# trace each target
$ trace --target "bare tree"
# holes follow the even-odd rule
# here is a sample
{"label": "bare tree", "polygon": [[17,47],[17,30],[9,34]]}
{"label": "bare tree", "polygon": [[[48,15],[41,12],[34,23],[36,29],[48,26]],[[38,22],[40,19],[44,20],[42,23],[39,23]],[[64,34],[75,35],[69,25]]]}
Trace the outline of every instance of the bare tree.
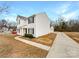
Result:
{"label": "bare tree", "polygon": [[9,5],[6,4],[8,3],[3,3],[0,7],[0,15],[6,13],[10,12],[9,11],[9,7],[10,9]]}
{"label": "bare tree", "polygon": [[[6,4],[8,3],[2,3],[0,6],[0,16],[3,17],[2,15],[4,14],[4,15],[9,12],[9,7],[10,9],[9,5]],[[7,24],[6,26],[7,22],[4,18],[0,20],[0,30],[5,26],[6,28]]]}
{"label": "bare tree", "polygon": [[58,21],[54,28],[55,28],[55,31],[62,31],[75,32],[79,32],[79,18],[77,19],[71,19],[68,21],[64,21],[64,18],[60,17],[58,20]]}

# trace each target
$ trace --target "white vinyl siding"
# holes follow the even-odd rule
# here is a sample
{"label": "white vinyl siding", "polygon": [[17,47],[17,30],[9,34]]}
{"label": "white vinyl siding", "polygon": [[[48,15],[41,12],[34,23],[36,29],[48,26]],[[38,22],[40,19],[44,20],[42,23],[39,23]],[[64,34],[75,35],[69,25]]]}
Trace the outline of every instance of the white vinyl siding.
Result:
{"label": "white vinyl siding", "polygon": [[20,19],[18,23],[19,25],[20,23]]}

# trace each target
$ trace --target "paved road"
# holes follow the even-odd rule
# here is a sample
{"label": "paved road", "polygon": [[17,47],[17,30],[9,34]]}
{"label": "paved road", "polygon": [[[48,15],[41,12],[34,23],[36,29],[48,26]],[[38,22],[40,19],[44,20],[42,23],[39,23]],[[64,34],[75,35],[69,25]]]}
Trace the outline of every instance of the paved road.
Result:
{"label": "paved road", "polygon": [[65,58],[69,57],[67,58],[75,57],[79,57],[79,44],[77,43],[73,40],[63,33],[58,33],[53,45],[52,46],[49,51],[48,56],[47,54],[47,58],[54,58],[52,57],[57,58],[64,58],[67,57]]}

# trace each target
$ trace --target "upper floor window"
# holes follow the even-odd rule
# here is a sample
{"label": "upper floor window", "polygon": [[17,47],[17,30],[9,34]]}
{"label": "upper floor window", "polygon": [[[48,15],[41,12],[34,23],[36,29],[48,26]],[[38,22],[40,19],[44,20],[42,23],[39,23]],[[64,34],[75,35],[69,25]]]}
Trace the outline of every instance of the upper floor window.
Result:
{"label": "upper floor window", "polygon": [[20,20],[18,20],[18,24],[20,24]]}
{"label": "upper floor window", "polygon": [[30,23],[34,23],[34,17],[29,17],[28,20],[28,25]]}

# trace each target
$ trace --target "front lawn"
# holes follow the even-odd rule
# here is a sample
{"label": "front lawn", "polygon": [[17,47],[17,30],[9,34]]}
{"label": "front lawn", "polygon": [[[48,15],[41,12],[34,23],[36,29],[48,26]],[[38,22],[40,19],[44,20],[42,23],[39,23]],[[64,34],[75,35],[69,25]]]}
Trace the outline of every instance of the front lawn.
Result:
{"label": "front lawn", "polygon": [[25,58],[23,57],[35,58],[35,57],[39,58],[46,57],[48,53],[48,51],[35,47],[24,43],[20,41],[14,39],[14,37],[17,35],[5,34],[0,34],[0,57],[14,57],[12,58],[18,57],[18,58],[22,57]]}
{"label": "front lawn", "polygon": [[56,34],[54,33],[50,33],[36,38],[33,38],[32,41],[43,44],[49,46],[51,46],[53,43],[56,36]]}
{"label": "front lawn", "polygon": [[79,32],[65,32],[65,34],[66,34],[78,43],[79,43]]}
{"label": "front lawn", "polygon": [[19,35],[17,35],[8,33],[4,33],[0,34],[0,35],[4,35],[2,36],[7,37],[11,39],[15,39],[13,38]]}

